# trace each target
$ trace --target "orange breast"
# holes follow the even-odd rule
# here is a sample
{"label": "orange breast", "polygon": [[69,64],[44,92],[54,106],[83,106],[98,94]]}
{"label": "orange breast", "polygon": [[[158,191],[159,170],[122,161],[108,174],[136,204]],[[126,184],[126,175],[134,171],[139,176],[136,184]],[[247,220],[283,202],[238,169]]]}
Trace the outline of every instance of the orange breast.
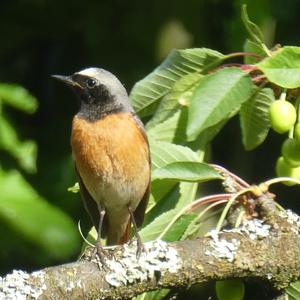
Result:
{"label": "orange breast", "polygon": [[129,203],[135,208],[143,196],[148,184],[150,175],[149,154],[149,150],[148,145],[143,135],[130,113],[119,113],[109,115],[95,122],[90,122],[77,116],[74,117],[72,130],[71,143],[74,157],[77,169],[86,187],[95,200],[100,202],[107,208],[114,207],[121,204],[127,205]]}

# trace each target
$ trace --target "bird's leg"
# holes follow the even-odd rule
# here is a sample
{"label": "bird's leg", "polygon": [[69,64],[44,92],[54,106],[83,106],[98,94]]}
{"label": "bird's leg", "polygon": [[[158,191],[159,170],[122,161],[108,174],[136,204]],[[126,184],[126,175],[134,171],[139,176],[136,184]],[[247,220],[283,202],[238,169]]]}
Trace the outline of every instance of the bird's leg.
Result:
{"label": "bird's leg", "polygon": [[101,235],[103,222],[105,214],[105,210],[98,204],[98,208],[100,213],[100,217],[98,226],[98,230],[97,234],[98,234],[96,242],[96,250],[100,260],[103,266],[106,266],[105,258],[107,255],[105,251],[101,242]]}
{"label": "bird's leg", "polygon": [[137,251],[136,255],[138,259],[139,258],[141,254],[142,251],[145,250],[140,236],[138,230],[135,220],[132,210],[131,206],[129,204],[127,207],[130,215],[131,221],[133,225],[135,233],[135,235],[137,239]]}

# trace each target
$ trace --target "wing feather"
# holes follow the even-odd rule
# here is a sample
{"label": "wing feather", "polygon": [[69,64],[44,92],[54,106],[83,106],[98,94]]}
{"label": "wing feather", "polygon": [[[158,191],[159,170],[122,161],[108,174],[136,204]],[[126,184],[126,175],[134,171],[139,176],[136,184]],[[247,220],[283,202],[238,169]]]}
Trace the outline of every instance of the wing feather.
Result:
{"label": "wing feather", "polygon": [[[134,212],[134,216],[137,226],[137,227],[141,227],[143,222],[145,213],[148,203],[150,194],[151,178],[149,175],[149,180],[148,185],[144,194],[144,195],[139,204]],[[132,114],[132,115],[137,125],[141,132],[143,137],[149,148],[149,144],[148,140],[143,123],[141,121],[135,113]],[[149,150],[148,157],[148,161],[150,168],[151,166],[150,148]]]}
{"label": "wing feather", "polygon": [[[96,230],[98,230],[100,215],[97,204],[86,188],[78,171],[76,166],[75,165],[75,170],[79,183],[81,196],[84,206],[90,217],[94,226],[95,226]],[[102,227],[102,237],[106,237],[107,227],[107,219],[105,216],[104,219]]]}

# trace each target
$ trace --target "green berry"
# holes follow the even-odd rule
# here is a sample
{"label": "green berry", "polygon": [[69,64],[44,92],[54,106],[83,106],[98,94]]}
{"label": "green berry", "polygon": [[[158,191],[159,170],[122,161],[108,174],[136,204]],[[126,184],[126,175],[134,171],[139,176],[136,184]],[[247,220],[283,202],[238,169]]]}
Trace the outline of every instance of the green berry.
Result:
{"label": "green berry", "polygon": [[300,165],[300,146],[298,142],[294,139],[288,138],[283,143],[281,151],[285,161],[292,167],[299,167]]}
{"label": "green berry", "polygon": [[[278,177],[289,177],[297,179],[300,179],[300,167],[293,168],[287,163],[286,162],[282,156],[280,157],[279,157],[276,163],[276,173]],[[291,186],[296,184],[290,181],[286,181],[285,180],[284,184]]]}
{"label": "green berry", "polygon": [[296,124],[294,130],[294,137],[298,144],[300,145],[300,122],[299,122],[297,123]]}
{"label": "green berry", "polygon": [[217,298],[220,300],[242,300],[244,297],[244,290],[245,290],[243,281],[237,279],[235,280],[217,281],[216,284],[216,290]]}
{"label": "green berry", "polygon": [[297,114],[296,113],[295,107],[289,102],[284,100],[275,100],[270,106],[269,110],[269,114],[271,125],[273,129],[274,130],[279,133],[284,133],[290,130],[296,121]]}

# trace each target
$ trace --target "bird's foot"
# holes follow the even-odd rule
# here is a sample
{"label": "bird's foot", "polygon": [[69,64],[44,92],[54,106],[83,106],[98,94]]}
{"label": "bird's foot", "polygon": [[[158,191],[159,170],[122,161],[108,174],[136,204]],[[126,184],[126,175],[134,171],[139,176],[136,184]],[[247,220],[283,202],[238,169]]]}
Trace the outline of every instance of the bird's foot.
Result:
{"label": "bird's foot", "polygon": [[98,262],[99,268],[109,269],[109,265],[108,265],[107,261],[112,259],[112,255],[106,250],[103,248],[102,244],[98,241],[96,241],[96,244],[94,250],[93,256],[96,257],[96,258]]}
{"label": "bird's foot", "polygon": [[136,255],[137,259],[139,259],[142,253],[142,252],[146,253],[146,249],[143,243],[139,237],[137,239],[137,250]]}
{"label": "bird's foot", "polygon": [[136,257],[138,260],[143,252],[146,253],[146,249],[144,245],[139,236],[138,235],[136,239],[131,239],[128,244],[131,246],[135,246],[136,248]]}

